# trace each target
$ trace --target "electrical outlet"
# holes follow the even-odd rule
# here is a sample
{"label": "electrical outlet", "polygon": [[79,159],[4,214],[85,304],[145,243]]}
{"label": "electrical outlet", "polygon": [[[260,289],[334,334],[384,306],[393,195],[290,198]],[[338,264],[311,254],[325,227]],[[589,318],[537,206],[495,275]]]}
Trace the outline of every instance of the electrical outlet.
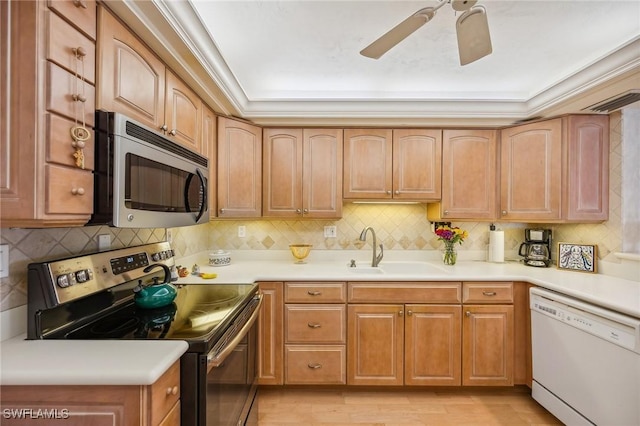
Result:
{"label": "electrical outlet", "polygon": [[239,238],[243,238],[246,237],[246,226],[242,225],[238,226],[238,236]]}
{"label": "electrical outlet", "polygon": [[9,273],[9,248],[8,244],[2,244],[0,247],[0,278],[8,277]]}
{"label": "electrical outlet", "polygon": [[98,251],[106,251],[110,249],[111,247],[111,236],[108,234],[101,234],[103,235],[98,235]]}
{"label": "electrical outlet", "polygon": [[337,236],[337,227],[335,226],[324,226],[324,237],[327,238],[336,238]]}

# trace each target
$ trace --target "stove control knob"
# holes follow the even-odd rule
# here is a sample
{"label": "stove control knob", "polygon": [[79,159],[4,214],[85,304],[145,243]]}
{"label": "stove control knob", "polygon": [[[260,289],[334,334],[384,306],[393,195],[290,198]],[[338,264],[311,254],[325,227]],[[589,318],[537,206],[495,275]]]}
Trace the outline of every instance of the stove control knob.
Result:
{"label": "stove control knob", "polygon": [[158,261],[160,260],[160,256],[159,253],[155,253],[151,254],[151,259],[154,261]]}
{"label": "stove control knob", "polygon": [[77,282],[79,283],[83,283],[89,281],[92,277],[91,271],[87,269],[83,270],[80,270],[75,273],[75,277]]}
{"label": "stove control knob", "polygon": [[56,280],[59,287],[64,288],[68,287],[71,284],[69,279],[69,275],[65,274],[61,275],[59,275]]}

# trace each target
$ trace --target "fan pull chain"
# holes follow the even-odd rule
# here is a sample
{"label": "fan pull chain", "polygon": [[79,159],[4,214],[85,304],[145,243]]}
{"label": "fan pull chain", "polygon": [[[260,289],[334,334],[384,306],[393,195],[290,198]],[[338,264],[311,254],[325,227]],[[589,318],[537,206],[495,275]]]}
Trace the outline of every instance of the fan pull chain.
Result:
{"label": "fan pull chain", "polygon": [[[85,168],[85,161],[84,150],[86,143],[90,136],[90,132],[86,127],[85,119],[86,115],[85,105],[86,101],[86,83],[84,79],[84,58],[87,52],[81,47],[72,49],[75,55],[75,93],[72,98],[76,103],[74,106],[74,125],[70,130],[70,134],[73,141],[71,146],[75,148],[73,155],[76,167],[83,169]],[[81,109],[81,125],[78,117],[78,110]],[[82,104],[80,109],[78,103]]]}

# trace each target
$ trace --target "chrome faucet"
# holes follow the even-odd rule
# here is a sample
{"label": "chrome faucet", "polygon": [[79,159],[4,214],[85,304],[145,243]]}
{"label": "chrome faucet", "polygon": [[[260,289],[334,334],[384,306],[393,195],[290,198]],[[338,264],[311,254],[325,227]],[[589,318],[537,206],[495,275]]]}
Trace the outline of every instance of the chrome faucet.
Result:
{"label": "chrome faucet", "polygon": [[373,238],[372,266],[373,267],[377,267],[382,259],[384,251],[382,243],[379,245],[380,249],[380,254],[378,255],[376,254],[377,250],[377,241],[375,232],[372,227],[369,226],[364,228],[359,237],[359,241],[366,241],[366,237],[367,231],[371,231]]}

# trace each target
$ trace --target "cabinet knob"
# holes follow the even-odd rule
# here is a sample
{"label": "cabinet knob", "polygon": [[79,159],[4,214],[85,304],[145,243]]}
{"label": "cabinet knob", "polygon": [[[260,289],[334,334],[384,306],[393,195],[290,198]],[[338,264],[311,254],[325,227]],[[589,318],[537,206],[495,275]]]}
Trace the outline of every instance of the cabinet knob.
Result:
{"label": "cabinet knob", "polygon": [[445,216],[449,214],[449,212],[450,211],[446,210],[443,212],[443,216],[444,214]]}
{"label": "cabinet knob", "polygon": [[391,195],[391,191],[386,191],[387,196],[388,195]]}
{"label": "cabinet knob", "polygon": [[306,214],[310,211],[306,208],[304,210],[303,208],[303,213]]}
{"label": "cabinet knob", "polygon": [[178,391],[178,386],[174,386],[172,387],[168,387],[166,390],[166,395],[177,395]]}
{"label": "cabinet knob", "polygon": [[87,54],[87,52],[85,48],[81,46],[80,47],[74,48],[72,48],[72,50],[76,57],[85,57]]}
{"label": "cabinet knob", "polygon": [[399,316],[403,316],[404,313],[403,310],[399,310],[398,313]]}
{"label": "cabinet knob", "polygon": [[507,213],[507,211],[506,210],[502,210],[501,214],[504,215],[508,214]]}
{"label": "cabinet knob", "polygon": [[308,364],[308,368],[313,369],[318,369],[322,368],[322,365],[318,363],[316,363],[310,364],[312,363]]}
{"label": "cabinet knob", "polygon": [[172,129],[169,133],[171,136],[175,136],[177,133],[176,129]]}
{"label": "cabinet knob", "polygon": [[166,124],[164,124],[160,127],[160,131],[161,130],[165,132],[169,129],[168,128]]}
{"label": "cabinet knob", "polygon": [[296,214],[301,214],[302,213],[301,209],[297,208],[299,209],[296,209]]}
{"label": "cabinet knob", "polygon": [[84,195],[85,191],[84,188],[80,187],[78,188],[73,188],[71,191],[72,195],[77,195],[81,196]]}
{"label": "cabinet knob", "polygon": [[412,316],[413,312],[410,310],[408,310],[407,313],[408,316]]}
{"label": "cabinet knob", "polygon": [[87,99],[86,96],[85,96],[81,94],[73,94],[72,97],[73,101],[80,102],[86,102]]}
{"label": "cabinet knob", "polygon": [[225,209],[223,208],[222,208],[219,210],[220,214],[224,214],[225,213]]}
{"label": "cabinet knob", "polygon": [[465,314],[468,318],[469,317],[472,315],[470,311],[466,311]]}
{"label": "cabinet knob", "polygon": [[400,193],[399,189],[398,191],[397,189],[394,193],[394,194],[399,195]]}
{"label": "cabinet knob", "polygon": [[80,140],[76,140],[71,143],[71,146],[78,149],[84,149],[86,145],[85,142]]}
{"label": "cabinet knob", "polygon": [[483,295],[491,297],[491,296],[495,296],[497,294],[496,292],[488,291],[483,291]]}
{"label": "cabinet knob", "polygon": [[314,329],[321,328],[321,324],[315,323],[308,323],[308,327]]}
{"label": "cabinet knob", "polygon": [[87,9],[87,5],[85,1],[83,0],[74,0],[73,3],[75,7],[80,8]]}

